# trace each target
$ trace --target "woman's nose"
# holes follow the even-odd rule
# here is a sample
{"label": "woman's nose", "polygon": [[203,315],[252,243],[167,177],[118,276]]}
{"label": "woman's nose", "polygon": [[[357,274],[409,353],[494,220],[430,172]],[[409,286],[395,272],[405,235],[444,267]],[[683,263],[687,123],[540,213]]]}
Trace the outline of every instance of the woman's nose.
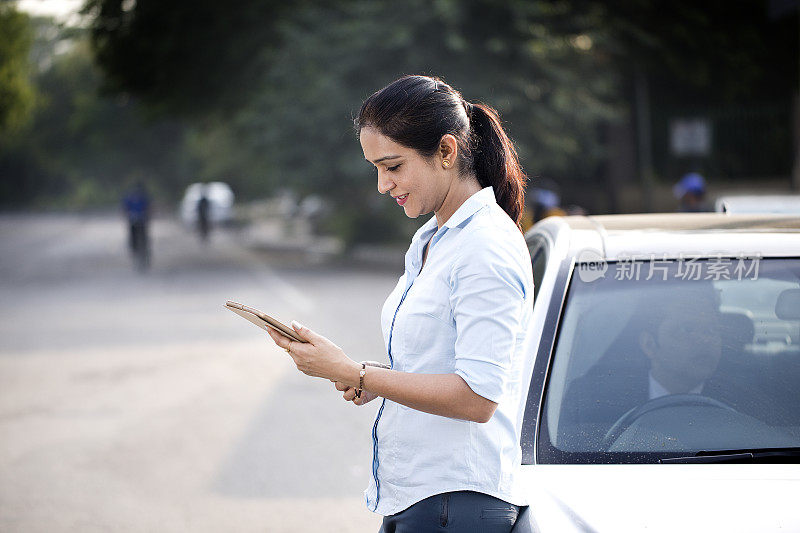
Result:
{"label": "woman's nose", "polygon": [[389,179],[383,174],[379,170],[377,178],[377,187],[380,194],[384,194],[392,189],[394,185],[391,179]]}

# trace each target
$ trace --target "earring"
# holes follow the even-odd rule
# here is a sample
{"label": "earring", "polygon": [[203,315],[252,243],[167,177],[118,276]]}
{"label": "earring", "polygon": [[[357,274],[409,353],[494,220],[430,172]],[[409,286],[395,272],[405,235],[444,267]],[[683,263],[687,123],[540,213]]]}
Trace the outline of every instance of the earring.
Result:
{"label": "earring", "polygon": [[442,163],[442,164],[444,168],[448,168],[450,163],[448,160],[444,160]]}

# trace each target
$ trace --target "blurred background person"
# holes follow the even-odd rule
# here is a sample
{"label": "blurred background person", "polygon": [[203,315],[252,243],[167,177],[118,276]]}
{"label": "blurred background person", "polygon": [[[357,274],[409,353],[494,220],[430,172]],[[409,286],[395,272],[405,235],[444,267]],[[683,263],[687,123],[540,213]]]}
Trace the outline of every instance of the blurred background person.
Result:
{"label": "blurred background person", "polygon": [[702,175],[697,172],[691,172],[684,175],[678,183],[673,188],[673,195],[679,201],[678,212],[707,212],[712,210],[705,200],[706,196],[706,184]]}
{"label": "blurred background person", "polygon": [[521,226],[524,233],[537,222],[549,216],[563,216],[568,213],[560,207],[560,189],[558,185],[554,180],[548,178],[536,177],[533,183],[529,184],[526,196],[526,202],[521,219]]}
{"label": "blurred background person", "polygon": [[150,198],[143,182],[138,181],[134,186],[124,197],[122,202],[128,225],[129,249],[137,267],[144,270],[149,266],[150,258],[149,233],[150,205]]}
{"label": "blurred background person", "polygon": [[210,214],[210,201],[207,194],[207,187],[203,185],[196,207],[197,213],[197,228],[201,243],[207,243],[211,227]]}

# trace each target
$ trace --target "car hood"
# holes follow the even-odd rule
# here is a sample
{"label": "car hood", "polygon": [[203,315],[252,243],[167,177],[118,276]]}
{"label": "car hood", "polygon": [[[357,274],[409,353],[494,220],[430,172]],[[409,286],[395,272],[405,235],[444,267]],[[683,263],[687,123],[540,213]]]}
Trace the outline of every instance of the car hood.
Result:
{"label": "car hood", "polygon": [[797,497],[800,492],[800,465],[718,464],[694,465],[539,465],[523,466],[522,481],[535,531],[546,532],[702,531],[751,532],[783,531],[800,531],[800,514]]}

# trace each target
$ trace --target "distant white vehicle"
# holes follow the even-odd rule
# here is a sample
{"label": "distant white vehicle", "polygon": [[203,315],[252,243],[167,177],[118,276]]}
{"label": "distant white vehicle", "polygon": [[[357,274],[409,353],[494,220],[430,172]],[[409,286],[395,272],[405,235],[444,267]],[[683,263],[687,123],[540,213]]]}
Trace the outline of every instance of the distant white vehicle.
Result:
{"label": "distant white vehicle", "polygon": [[718,198],[715,203],[715,211],[725,213],[748,214],[768,213],[775,214],[800,214],[800,195],[737,195],[735,196],[723,196]]}
{"label": "distant white vehicle", "polygon": [[197,224],[198,214],[198,203],[203,194],[209,201],[209,221],[215,225],[225,224],[232,221],[233,215],[234,194],[229,185],[223,182],[211,182],[209,183],[194,183],[187,187],[180,205],[181,219],[188,227]]}

